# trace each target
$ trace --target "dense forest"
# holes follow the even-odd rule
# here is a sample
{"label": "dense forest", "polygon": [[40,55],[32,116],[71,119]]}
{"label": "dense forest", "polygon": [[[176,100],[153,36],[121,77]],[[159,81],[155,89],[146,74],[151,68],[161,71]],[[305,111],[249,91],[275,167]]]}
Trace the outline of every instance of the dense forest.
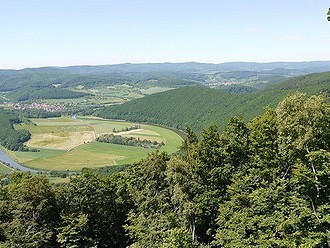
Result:
{"label": "dense forest", "polygon": [[13,126],[14,123],[20,123],[21,121],[19,117],[16,113],[9,111],[4,110],[0,108],[0,145],[10,150],[17,151],[27,151],[28,149],[24,144],[24,142],[28,141],[30,138],[31,134],[26,130],[15,130]]}
{"label": "dense forest", "polygon": [[303,94],[293,94],[280,102],[276,108],[267,108],[263,113],[246,123],[240,118],[232,117],[221,131],[214,125],[201,131],[201,135],[195,134],[191,129],[187,129],[187,137],[177,154],[171,155],[157,152],[150,154],[148,158],[128,167],[123,171],[107,176],[86,170],[79,176],[72,176],[68,184],[53,185],[44,177],[18,173],[2,180],[0,195],[0,242],[3,247],[169,247],[185,248],[210,247],[330,247],[330,207],[329,203],[330,189],[330,134],[329,130],[330,116],[330,105],[325,97],[313,95],[309,97]]}
{"label": "dense forest", "polygon": [[222,129],[231,115],[241,116],[246,121],[257,115],[261,114],[266,106],[271,106],[275,107],[278,102],[290,93],[299,91],[311,94],[323,93],[329,96],[330,76],[330,72],[314,74],[293,78],[275,85],[270,88],[251,93],[235,93],[201,87],[188,87],[176,89],[161,93],[155,94],[131,101],[121,105],[116,106],[112,106],[99,110],[95,114],[105,118],[123,119],[131,121],[137,121],[155,124],[160,124],[181,129],[188,126],[197,131],[211,124],[216,124]]}

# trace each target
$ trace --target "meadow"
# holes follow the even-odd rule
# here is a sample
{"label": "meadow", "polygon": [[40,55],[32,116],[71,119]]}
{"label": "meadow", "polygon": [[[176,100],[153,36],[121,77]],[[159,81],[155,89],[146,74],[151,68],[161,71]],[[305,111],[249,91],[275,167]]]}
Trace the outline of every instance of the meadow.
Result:
{"label": "meadow", "polygon": [[9,174],[13,172],[15,170],[7,166],[0,162],[0,174]]}
{"label": "meadow", "polygon": [[27,122],[15,126],[16,129],[27,129],[31,134],[31,138],[26,144],[28,147],[40,150],[39,152],[10,152],[10,155],[20,163],[28,167],[44,170],[68,171],[77,171],[83,168],[93,168],[114,165],[130,164],[138,161],[144,158],[155,149],[148,149],[144,148],[96,142],[95,139],[102,134],[112,133],[116,130],[115,134],[127,137],[132,137],[166,143],[160,150],[170,153],[176,152],[182,141],[181,137],[173,131],[161,127],[139,124],[139,129],[126,130],[138,124],[130,122],[108,120],[95,117],[79,117],[75,118],[67,117],[58,117],[60,118],[36,119],[31,119]]}

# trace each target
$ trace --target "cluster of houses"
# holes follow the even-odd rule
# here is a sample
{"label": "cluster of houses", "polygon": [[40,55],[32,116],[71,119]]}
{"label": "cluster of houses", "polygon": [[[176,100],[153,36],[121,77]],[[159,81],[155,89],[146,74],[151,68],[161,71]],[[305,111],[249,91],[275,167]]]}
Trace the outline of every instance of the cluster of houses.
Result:
{"label": "cluster of houses", "polygon": [[62,112],[65,108],[64,104],[58,104],[40,103],[35,103],[37,102],[29,103],[19,103],[5,102],[5,105],[8,107],[21,110],[30,109],[36,109],[43,110],[47,112]]}

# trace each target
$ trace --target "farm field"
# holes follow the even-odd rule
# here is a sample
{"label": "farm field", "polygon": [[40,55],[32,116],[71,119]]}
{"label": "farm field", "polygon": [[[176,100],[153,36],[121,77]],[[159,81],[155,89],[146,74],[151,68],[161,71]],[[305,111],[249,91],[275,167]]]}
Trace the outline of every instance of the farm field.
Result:
{"label": "farm field", "polygon": [[0,162],[0,174],[8,174],[14,172],[14,169],[11,168],[7,166]]}
{"label": "farm field", "polygon": [[145,89],[141,89],[141,93],[145,94],[146,95],[157,93],[164,92],[175,88],[163,87],[150,87],[152,88]]}
{"label": "farm field", "polygon": [[173,131],[160,127],[140,124],[138,129],[129,130],[129,128],[138,124],[122,121],[115,121],[92,117],[78,117],[76,118],[64,117],[59,118],[39,119],[30,119],[30,122],[17,125],[14,128],[30,130],[31,138],[26,144],[28,147],[40,149],[40,152],[10,152],[10,155],[21,164],[29,167],[43,170],[76,171],[86,168],[91,168],[132,163],[136,162],[145,157],[156,149],[148,149],[140,147],[128,146],[97,142],[95,139],[102,134],[114,133],[126,137],[132,137],[166,143],[160,150],[170,153],[176,152],[182,141],[181,137]]}

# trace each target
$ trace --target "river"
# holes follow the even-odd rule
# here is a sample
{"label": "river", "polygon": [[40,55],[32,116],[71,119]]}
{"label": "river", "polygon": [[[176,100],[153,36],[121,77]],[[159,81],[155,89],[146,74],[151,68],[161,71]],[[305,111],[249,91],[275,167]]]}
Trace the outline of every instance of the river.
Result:
{"label": "river", "polygon": [[33,172],[40,172],[40,171],[33,169],[28,168],[23,166],[19,164],[10,157],[3,151],[0,148],[0,161],[4,162],[8,164],[13,168],[17,169],[21,171],[28,172],[26,171]]}

